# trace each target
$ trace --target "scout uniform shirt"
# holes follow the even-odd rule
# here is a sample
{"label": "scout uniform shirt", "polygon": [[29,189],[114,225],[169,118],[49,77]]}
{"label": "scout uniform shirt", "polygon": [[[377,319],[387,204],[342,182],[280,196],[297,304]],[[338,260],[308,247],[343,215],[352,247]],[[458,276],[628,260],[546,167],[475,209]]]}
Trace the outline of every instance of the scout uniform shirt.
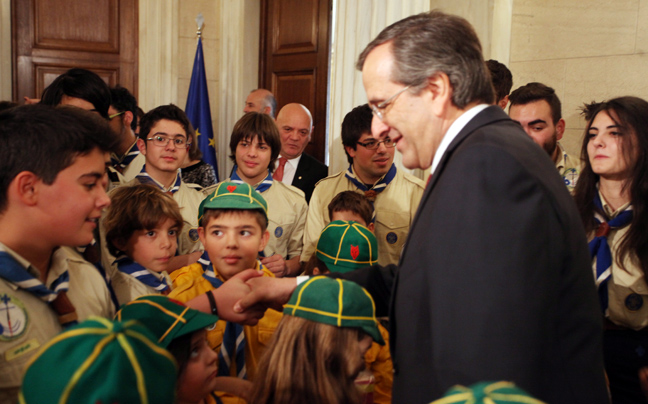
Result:
{"label": "scout uniform shirt", "polygon": [[[375,233],[378,244],[378,261],[379,265],[397,264],[411,224],[415,215],[424,190],[424,183],[420,179],[396,169],[395,176],[382,192],[376,194],[374,205],[376,219],[375,224]],[[346,177],[346,170],[318,181],[311,199],[304,234],[304,250],[300,260],[306,263],[314,251],[321,232],[330,221],[328,210],[328,205],[338,193],[350,190],[362,193],[354,183]]]}
{"label": "scout uniform shirt", "polygon": [[[268,204],[268,229],[270,236],[268,243],[264,251],[264,256],[269,257],[275,254],[279,254],[285,259],[290,259],[298,256],[302,253],[304,230],[308,209],[303,192],[297,188],[272,179],[271,173],[260,183],[252,186],[261,194]],[[236,166],[233,171],[232,178],[227,180],[236,183],[243,183],[236,173]]]}
{"label": "scout uniform shirt", "polygon": [[[245,338],[245,362],[248,380],[253,381],[259,361],[270,341],[274,332],[282,317],[282,313],[269,308],[256,326],[243,326]],[[170,276],[173,282],[172,290],[168,297],[184,303],[215,288],[204,275],[203,266],[199,263],[195,263],[172,272]],[[220,351],[223,342],[227,321],[219,320],[213,329],[207,331],[207,339],[209,344],[216,352]],[[274,278],[274,274],[265,268],[258,260],[255,269],[263,271],[263,276]],[[239,398],[228,395],[219,394],[225,403],[232,403],[239,402]],[[224,282],[222,277],[214,270],[212,275]]]}
{"label": "scout uniform shirt", "polygon": [[559,158],[555,165],[557,169],[569,191],[573,193],[573,191],[581,171],[581,164],[580,160],[569,155],[566,152],[558,142],[557,146],[559,149]]}
{"label": "scout uniform shirt", "polygon": [[113,267],[111,270],[111,283],[117,298],[120,305],[127,303],[143,295],[156,294],[168,294],[170,290],[171,281],[167,272],[165,271],[158,273],[148,269],[137,263],[123,254],[113,262]]}
{"label": "scout uniform shirt", "polygon": [[[0,275],[0,402],[17,402],[17,396],[27,362],[37,351],[62,330],[57,313],[44,301],[37,296]],[[94,266],[83,259],[79,254],[69,247],[60,247],[53,253],[50,268],[45,286],[51,289],[53,283],[66,271],[69,275],[69,288],[66,293],[75,309],[80,322],[91,316],[113,318],[115,310],[105,281]],[[38,269],[0,242],[0,251],[5,252],[26,271],[37,279],[41,277]]]}
{"label": "scout uniform shirt", "polygon": [[[619,267],[616,259],[621,241],[631,226],[628,225],[619,229],[612,228],[607,237],[607,241],[610,248],[612,258],[611,267],[611,275],[607,282],[608,294],[608,306],[604,316],[618,326],[638,330],[648,327],[648,286],[637,257],[633,252],[622,259],[624,268]],[[603,207],[607,217],[611,220],[627,209],[629,204],[622,206],[615,211],[605,202],[604,198],[600,196]],[[592,267],[596,279],[596,266],[597,260],[594,256]],[[593,238],[595,234],[589,234],[589,240]]]}
{"label": "scout uniform shirt", "polygon": [[[198,185],[184,183],[181,179],[180,172],[178,169],[177,178],[175,184],[168,189],[164,189],[159,183],[147,175],[144,167],[139,175],[134,179],[122,186],[131,186],[145,183],[157,186],[164,192],[171,193],[174,199],[179,205],[181,214],[184,220],[184,224],[181,232],[178,236],[178,243],[177,254],[180,255],[188,254],[202,249],[202,245],[199,240],[197,229],[198,225],[198,209],[200,204],[205,197]],[[115,257],[109,251],[105,239],[105,230],[102,217],[100,224],[102,256],[102,264],[107,270],[112,278],[113,272],[113,264]]]}

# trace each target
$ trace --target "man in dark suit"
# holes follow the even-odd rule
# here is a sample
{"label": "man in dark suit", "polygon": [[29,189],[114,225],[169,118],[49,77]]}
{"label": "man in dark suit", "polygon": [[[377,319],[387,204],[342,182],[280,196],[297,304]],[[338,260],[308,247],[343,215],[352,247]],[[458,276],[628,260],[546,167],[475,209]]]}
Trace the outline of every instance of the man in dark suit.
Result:
{"label": "man in dark suit", "polygon": [[273,178],[281,181],[286,184],[294,186],[303,191],[307,202],[309,202],[316,183],[328,175],[328,167],[303,151],[310,140],[313,128],[312,117],[308,109],[300,104],[292,103],[284,106],[278,113],[276,121],[280,133],[282,148]]}
{"label": "man in dark suit", "polygon": [[[406,18],[385,29],[361,54],[358,63],[369,103],[374,111],[372,132],[378,140],[388,136],[395,141],[407,168],[431,168],[432,176],[423,196],[400,261],[397,266],[368,268],[341,275],[366,286],[376,301],[377,316],[390,311],[390,344],[395,371],[393,397],[395,403],[429,403],[455,384],[470,385],[479,381],[510,380],[546,403],[608,403],[602,359],[602,326],[583,228],[575,206],[549,158],[499,107],[493,106],[494,96],[477,36],[467,20],[435,11]],[[259,281],[250,295],[240,303],[242,308],[274,295],[284,302],[291,285],[284,279],[265,289]]]}

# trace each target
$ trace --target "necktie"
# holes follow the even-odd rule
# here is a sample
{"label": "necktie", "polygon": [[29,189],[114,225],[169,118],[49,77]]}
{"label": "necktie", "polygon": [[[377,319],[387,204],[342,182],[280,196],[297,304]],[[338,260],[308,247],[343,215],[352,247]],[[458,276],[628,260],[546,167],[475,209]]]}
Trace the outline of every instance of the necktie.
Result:
{"label": "necktie", "polygon": [[[260,193],[262,193],[267,190],[272,186],[273,176],[268,169],[268,175],[261,183],[257,184],[255,190]],[[232,172],[230,180],[231,182],[236,183],[242,184],[244,182],[237,173],[238,167],[239,166],[235,165]]]}
{"label": "necktie", "polygon": [[161,189],[162,191],[172,195],[179,190],[182,182],[180,172],[178,172],[176,176],[176,180],[173,186],[168,189],[164,189],[163,185],[150,176],[146,171],[146,166],[145,164],[141,171],[136,177],[141,184],[150,184],[155,186]]}
{"label": "necktie", "polygon": [[170,288],[164,277],[160,279],[157,277],[147,269],[127,256],[123,255],[116,258],[115,262],[119,271],[131,275],[144,284],[154,289],[161,294],[166,295],[170,292]]}
{"label": "necktie", "polygon": [[389,183],[394,179],[397,169],[393,163],[388,172],[376,183],[370,188],[361,181],[359,179],[355,174],[351,164],[345,174],[346,178],[350,180],[359,190],[363,191],[366,197],[373,203],[378,194],[385,190]]}
{"label": "necktie", "polygon": [[[218,376],[231,376],[231,366],[235,366],[236,376],[243,379],[247,379],[247,371],[245,361],[245,347],[246,343],[243,325],[231,322],[227,322],[223,336],[223,340],[220,351],[218,355],[219,359],[218,372]],[[212,265],[210,264],[207,270],[204,271],[203,276],[215,288],[220,287],[223,283],[222,279],[217,278]]]}
{"label": "necktie", "polygon": [[278,166],[273,175],[273,178],[278,181],[282,181],[283,179],[284,171],[287,160],[285,157],[280,157]]}
{"label": "necktie", "polygon": [[[608,292],[607,283],[611,275],[612,253],[607,238],[610,230],[624,227],[631,222],[633,214],[631,206],[612,219],[606,222],[604,218],[596,212],[595,219],[599,224],[595,236],[589,243],[590,254],[592,259],[596,256],[596,283],[598,290],[600,305],[604,314],[608,306]],[[593,200],[596,207],[602,210],[602,204],[598,192]]]}
{"label": "necktie", "polygon": [[41,281],[33,276],[24,268],[8,253],[2,251],[0,254],[0,276],[8,281],[29,292],[49,304],[52,309],[57,313],[60,324],[66,327],[77,324],[77,314],[75,309],[66,294],[69,286],[69,275],[67,271],[63,272],[52,284],[50,289],[45,286]]}

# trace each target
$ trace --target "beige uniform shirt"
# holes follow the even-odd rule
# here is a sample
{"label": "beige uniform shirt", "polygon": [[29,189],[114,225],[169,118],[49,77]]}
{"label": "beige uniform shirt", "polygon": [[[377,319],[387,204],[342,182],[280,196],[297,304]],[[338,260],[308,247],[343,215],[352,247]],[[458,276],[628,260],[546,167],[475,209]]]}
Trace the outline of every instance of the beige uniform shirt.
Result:
{"label": "beige uniform shirt", "polygon": [[[623,269],[619,266],[616,260],[619,248],[624,236],[629,231],[629,225],[619,229],[611,229],[607,238],[612,254],[611,276],[608,280],[608,307],[605,316],[616,325],[637,330],[648,327],[648,284],[635,254],[630,254],[623,259]],[[630,204],[624,205],[615,211],[605,202],[604,198],[600,196],[607,216],[612,219],[625,210]],[[596,257],[594,257],[592,267],[594,276],[596,280]],[[595,234],[590,234],[589,240],[593,238]]]}
{"label": "beige uniform shirt", "polygon": [[302,253],[304,230],[307,216],[308,208],[303,192],[295,187],[274,180],[272,186],[267,190],[261,193],[268,205],[268,214],[269,218],[268,229],[270,236],[269,241],[264,251],[266,257],[276,254],[280,254],[285,259],[290,259],[298,256]]}
{"label": "beige uniform shirt", "polygon": [[570,192],[573,192],[575,186],[579,177],[581,169],[581,163],[580,159],[574,157],[567,154],[560,144],[559,142],[557,146],[560,152],[560,157],[556,163],[556,167],[564,182]]}
{"label": "beige uniform shirt", "polygon": [[[374,204],[376,214],[375,233],[378,243],[378,263],[382,265],[397,264],[408,233],[424,190],[424,183],[419,179],[400,170],[397,170],[395,177],[383,191],[377,195]],[[352,182],[345,177],[346,170],[318,181],[310,201],[309,210],[304,235],[304,251],[301,257],[301,261],[307,262],[314,251],[321,232],[330,221],[328,210],[328,205],[337,194],[344,191],[351,190],[362,193]]]}
{"label": "beige uniform shirt", "polygon": [[[118,271],[116,263],[111,270],[112,275],[111,280],[112,286],[120,305],[127,303],[143,295],[160,294],[160,292],[154,288],[145,284],[130,274]],[[161,280],[165,278],[167,283],[170,287],[172,283],[167,272],[158,273],[148,270],[147,270],[149,274]]]}
{"label": "beige uniform shirt", "polygon": [[[0,277],[0,403],[17,402],[17,394],[27,362],[40,348],[61,331],[57,314],[40,298],[10,282]],[[61,274],[67,270],[69,274],[69,288],[67,295],[77,312],[80,322],[91,316],[99,316],[112,319],[115,310],[110,298],[110,294],[101,275],[95,267],[86,261],[71,248],[63,247],[54,252],[46,284],[47,288]],[[0,242],[0,250],[9,253],[22,266],[36,278],[40,277],[40,272],[28,262],[6,246]]]}
{"label": "beige uniform shirt", "polygon": [[[182,230],[178,237],[178,255],[184,255],[195,251],[202,250],[202,245],[199,240],[197,229],[198,225],[198,209],[200,204],[205,197],[200,186],[193,184],[188,184],[181,182],[179,189],[173,195],[174,200],[179,204],[181,214],[184,220],[184,225]],[[100,225],[102,264],[112,278],[114,274],[113,265],[115,258],[109,251],[105,239],[105,229],[102,218]],[[137,178],[123,185],[124,186],[131,186],[140,184]],[[115,191],[110,190],[109,196]]]}

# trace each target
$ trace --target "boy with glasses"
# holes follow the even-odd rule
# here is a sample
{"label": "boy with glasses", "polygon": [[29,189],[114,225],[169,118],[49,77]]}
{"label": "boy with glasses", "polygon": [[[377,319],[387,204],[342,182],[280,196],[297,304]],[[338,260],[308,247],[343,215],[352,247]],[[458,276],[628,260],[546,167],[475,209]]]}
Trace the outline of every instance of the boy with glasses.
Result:
{"label": "boy with glasses", "polygon": [[350,165],[347,170],[321,180],[317,185],[310,202],[304,235],[304,249],[301,260],[306,263],[313,252],[321,231],[329,222],[328,205],[337,194],[343,191],[354,191],[365,195],[373,204],[376,212],[375,233],[378,240],[379,252],[378,262],[383,265],[398,263],[401,251],[424,189],[424,183],[415,177],[397,169],[393,162],[395,150],[395,143],[387,137],[380,141],[374,139],[371,133],[371,126],[374,112],[378,116],[395,101],[406,88],[376,106],[363,105],[355,108],[347,114],[342,124],[342,140]]}
{"label": "boy with glasses", "polygon": [[[141,153],[145,158],[145,164],[141,171],[133,180],[123,185],[130,186],[138,184],[150,184],[171,195],[178,204],[184,221],[182,230],[178,237],[178,254],[184,257],[175,257],[178,261],[178,265],[172,264],[168,267],[170,271],[191,263],[185,255],[201,249],[197,229],[198,208],[204,197],[200,186],[183,182],[180,173],[180,168],[185,160],[191,142],[193,129],[184,112],[172,104],[157,107],[144,115],[141,120],[140,127],[140,135],[137,141],[137,145]],[[109,252],[104,242],[102,248],[102,261],[104,268],[110,268],[115,258]],[[194,261],[200,256],[198,255],[191,261]]]}

